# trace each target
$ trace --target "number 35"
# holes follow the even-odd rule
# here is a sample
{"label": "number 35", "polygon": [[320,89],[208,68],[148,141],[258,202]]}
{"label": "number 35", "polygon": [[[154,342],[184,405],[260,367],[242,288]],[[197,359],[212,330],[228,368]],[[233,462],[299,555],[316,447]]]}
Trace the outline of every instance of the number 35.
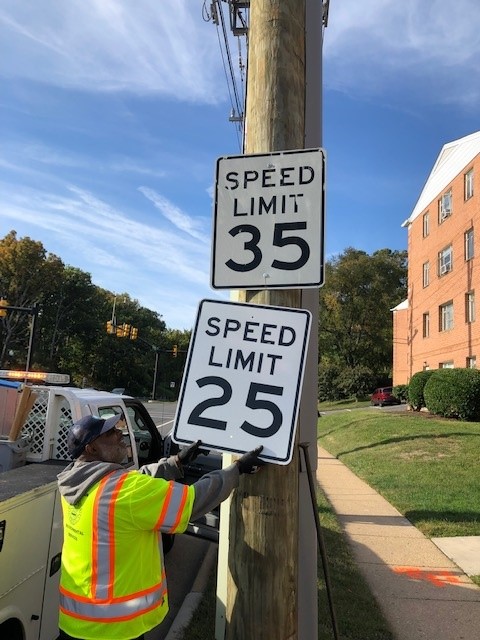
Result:
{"label": "number 35", "polygon": [[[287,245],[295,245],[299,247],[300,251],[300,255],[298,259],[290,262],[274,259],[271,265],[272,268],[287,270],[297,270],[304,266],[307,262],[310,256],[310,247],[305,239],[295,235],[287,236],[284,234],[289,231],[305,230],[307,226],[307,222],[291,222],[287,223],[278,223],[274,225],[273,246],[278,247],[283,247]],[[247,272],[252,270],[259,266],[262,260],[262,253],[258,245],[260,241],[261,235],[259,229],[252,225],[244,224],[232,228],[228,233],[233,237],[245,232],[251,235],[251,239],[244,242],[244,250],[252,252],[252,259],[248,262],[242,264],[230,259],[224,264],[234,271],[241,272]]]}

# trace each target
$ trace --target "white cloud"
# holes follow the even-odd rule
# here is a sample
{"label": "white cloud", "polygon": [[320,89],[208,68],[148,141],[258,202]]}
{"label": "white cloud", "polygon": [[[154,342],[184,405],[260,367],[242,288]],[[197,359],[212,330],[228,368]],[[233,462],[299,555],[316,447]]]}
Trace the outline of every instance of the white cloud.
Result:
{"label": "white cloud", "polygon": [[169,328],[192,329],[198,303],[203,298],[224,298],[226,294],[214,292],[209,288],[210,244],[195,227],[195,221],[181,212],[160,194],[155,194],[168,210],[182,214],[172,230],[160,218],[149,224],[138,223],[128,213],[110,205],[89,192],[74,186],[55,192],[26,187],[18,189],[16,185],[0,184],[0,200],[3,204],[0,219],[0,232],[5,235],[12,228],[16,229],[19,238],[27,235],[43,243],[46,250],[59,256],[65,263],[90,273],[96,285],[117,293],[127,291],[143,305],[162,314]]}
{"label": "white cloud", "polygon": [[163,178],[167,176],[167,172],[163,170],[155,169],[140,163],[137,161],[125,157],[123,158],[115,158],[109,166],[110,170],[115,171],[113,172],[136,173],[142,175],[146,175],[159,178]]}
{"label": "white cloud", "polygon": [[206,244],[211,240],[199,227],[203,226],[201,219],[191,217],[183,212],[166,198],[157,193],[153,190],[146,187],[140,187],[139,191],[154,204],[157,209],[175,226],[182,231]]}
{"label": "white cloud", "polygon": [[27,176],[42,175],[47,179],[52,178],[52,167],[73,169],[106,174],[110,172],[125,174],[135,174],[157,178],[164,178],[168,175],[167,171],[156,167],[163,159],[157,158],[153,169],[147,162],[137,158],[132,158],[126,155],[115,155],[107,158],[103,161],[94,156],[70,151],[59,150],[51,146],[33,140],[29,142],[22,142],[4,143],[0,151],[0,167]]}
{"label": "white cloud", "polygon": [[129,0],[47,0],[23,3],[16,0],[3,0],[0,9],[0,37],[8,56],[4,55],[0,61],[0,74],[4,76],[25,78],[56,86],[92,91],[122,91],[161,94],[184,100],[214,103],[226,93],[219,70],[220,60],[215,29],[211,23],[203,23],[201,16],[201,3],[193,3],[189,0],[142,0],[136,3]]}
{"label": "white cloud", "polygon": [[16,168],[22,170],[26,169],[25,163],[27,159],[29,163],[41,165],[48,167],[53,166],[75,168],[84,168],[91,167],[91,158],[72,152],[66,153],[45,144],[31,140],[28,142],[17,142],[14,144],[3,144],[1,153],[10,158],[14,158],[23,163]]}
{"label": "white cloud", "polygon": [[423,100],[460,103],[477,102],[480,96],[478,73],[480,65],[480,16],[477,0],[460,0],[447,6],[443,0],[371,0],[362,3],[355,0],[331,1],[329,23],[325,33],[324,53],[325,81],[327,88],[352,92],[365,96],[386,94],[388,90],[404,92],[410,87],[415,89],[415,99],[423,93]]}
{"label": "white cloud", "polygon": [[206,286],[208,282],[209,246],[184,236],[179,240],[178,232],[171,232],[160,227],[137,222],[84,190],[71,186],[69,195],[64,196],[24,188],[21,194],[12,191],[2,193],[2,200],[9,203],[2,210],[2,218],[31,227],[30,235],[36,237],[34,229],[48,231],[51,238],[69,248],[78,258],[78,262],[74,265],[87,271],[92,271],[91,265],[104,266],[128,272],[132,270],[132,260],[137,274],[143,272],[161,278],[170,273],[187,283]]}

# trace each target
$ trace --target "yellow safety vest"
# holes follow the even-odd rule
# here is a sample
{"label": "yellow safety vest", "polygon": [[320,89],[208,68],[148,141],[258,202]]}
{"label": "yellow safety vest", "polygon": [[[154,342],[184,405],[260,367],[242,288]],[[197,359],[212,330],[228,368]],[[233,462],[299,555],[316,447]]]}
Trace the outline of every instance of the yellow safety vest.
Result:
{"label": "yellow safety vest", "polygon": [[118,470],[110,473],[93,486],[77,504],[71,506],[63,497],[64,538],[60,587],[60,628],[69,635],[87,640],[129,640],[137,637],[159,624],[168,612],[168,594],[161,547],[160,532],[179,533],[185,531],[192,511],[195,492],[193,487],[152,477],[133,471]]}

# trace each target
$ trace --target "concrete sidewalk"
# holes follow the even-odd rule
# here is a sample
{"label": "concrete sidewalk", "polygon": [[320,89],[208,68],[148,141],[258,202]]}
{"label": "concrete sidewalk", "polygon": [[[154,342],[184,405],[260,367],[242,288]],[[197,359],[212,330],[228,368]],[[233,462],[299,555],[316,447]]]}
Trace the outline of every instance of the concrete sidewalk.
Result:
{"label": "concrete sidewalk", "polygon": [[[449,538],[448,558],[433,541],[427,538],[381,496],[324,449],[319,448],[317,479],[336,513],[353,551],[357,563],[398,640],[475,640],[480,637],[480,589],[451,558],[459,556],[461,550],[466,548],[464,540],[455,541]],[[472,540],[471,554],[466,554],[472,576],[480,564],[471,555],[478,548],[478,540]]]}

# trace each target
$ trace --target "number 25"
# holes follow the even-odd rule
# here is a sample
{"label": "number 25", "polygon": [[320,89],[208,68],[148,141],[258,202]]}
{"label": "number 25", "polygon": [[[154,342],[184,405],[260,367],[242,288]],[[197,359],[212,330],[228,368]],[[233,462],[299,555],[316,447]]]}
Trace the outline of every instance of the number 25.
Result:
{"label": "number 25", "polygon": [[[276,404],[269,400],[257,398],[259,393],[281,396],[284,392],[282,387],[251,382],[247,396],[246,407],[253,409],[264,409],[272,413],[272,422],[268,428],[257,427],[246,420],[240,425],[240,429],[256,437],[267,438],[273,436],[280,429],[283,419],[282,412]],[[206,399],[198,404],[192,411],[187,423],[199,426],[223,430],[227,429],[227,422],[225,421],[206,417],[202,415],[209,407],[227,405],[232,396],[232,387],[228,381],[218,376],[207,376],[196,381],[200,388],[209,385],[216,385],[223,391],[220,396]]]}

